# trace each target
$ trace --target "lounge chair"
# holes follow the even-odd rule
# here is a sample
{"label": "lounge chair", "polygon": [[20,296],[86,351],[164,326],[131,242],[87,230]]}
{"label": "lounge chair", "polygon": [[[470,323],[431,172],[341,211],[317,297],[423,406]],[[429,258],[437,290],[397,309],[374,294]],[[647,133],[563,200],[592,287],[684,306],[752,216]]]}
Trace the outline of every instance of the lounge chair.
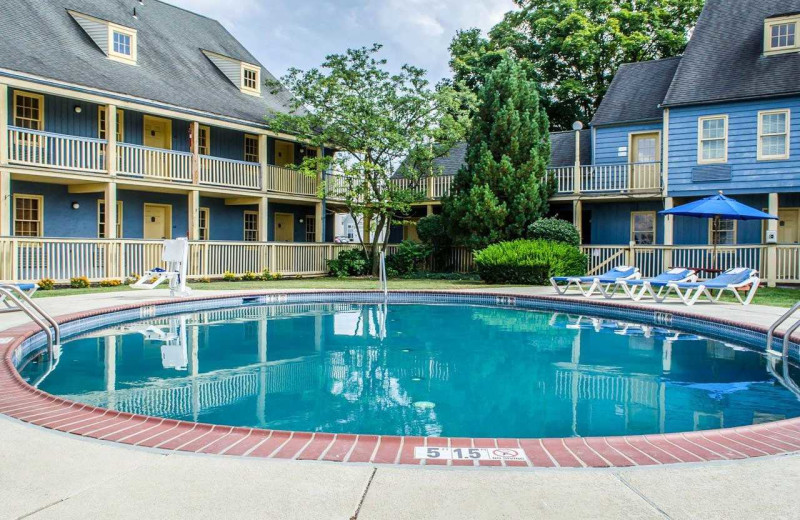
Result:
{"label": "lounge chair", "polygon": [[[665,294],[656,301],[664,301],[673,290],[683,303],[689,306],[694,305],[703,295],[712,303],[717,302],[725,291],[731,291],[742,305],[749,305],[755,295],[760,282],[757,270],[746,268],[732,268],[712,279],[700,282],[668,282]],[[738,289],[749,287],[746,297],[743,299]],[[711,292],[718,291],[715,297]]]}
{"label": "lounge chair", "polygon": [[[38,290],[38,285],[35,283],[20,283],[16,284],[3,284],[7,287],[10,286],[15,287],[27,295],[28,297],[32,297],[34,293]],[[5,308],[0,308],[0,313],[5,312],[12,312],[20,310],[13,302],[8,300],[5,294],[0,293],[0,302]]]}
{"label": "lounge chair", "polygon": [[[550,280],[552,285],[558,294],[563,295],[573,286],[579,290],[585,296],[591,296],[596,291],[605,294],[609,287],[614,284],[619,280],[628,280],[637,279],[641,276],[638,268],[629,266],[618,266],[601,275],[597,276],[569,277],[552,277]],[[558,284],[567,282],[564,286]],[[585,288],[586,284],[590,287]]]}
{"label": "lounge chair", "polygon": [[639,301],[648,294],[657,302],[662,296],[670,282],[695,282],[697,278],[695,271],[690,269],[680,268],[673,268],[653,278],[646,279],[618,280],[610,291],[606,291],[602,294],[607,298],[613,298],[618,289],[622,289],[627,296],[635,301]]}
{"label": "lounge chair", "polygon": [[130,288],[137,289],[152,290],[165,281],[169,282],[170,293],[172,297],[179,296],[188,296],[192,290],[186,286],[186,275],[188,267],[188,253],[189,245],[186,237],[173,240],[165,240],[161,259],[166,263],[166,269],[158,267],[144,273],[136,283],[132,284]]}

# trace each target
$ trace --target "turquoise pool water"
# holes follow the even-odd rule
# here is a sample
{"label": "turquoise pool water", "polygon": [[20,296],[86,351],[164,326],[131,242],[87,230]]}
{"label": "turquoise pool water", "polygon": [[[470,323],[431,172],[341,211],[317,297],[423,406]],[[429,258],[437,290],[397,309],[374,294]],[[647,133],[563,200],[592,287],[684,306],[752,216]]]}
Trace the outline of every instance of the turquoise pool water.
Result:
{"label": "turquoise pool water", "polygon": [[21,374],[44,391],[77,401],[128,412],[227,425],[340,433],[486,437],[554,437],[641,434],[730,427],[800,416],[800,400],[768,373],[766,358],[755,351],[698,336],[610,320],[507,308],[459,305],[292,304],[250,306],[153,319],[96,331],[66,342],[56,367],[49,371],[45,362],[29,362]]}

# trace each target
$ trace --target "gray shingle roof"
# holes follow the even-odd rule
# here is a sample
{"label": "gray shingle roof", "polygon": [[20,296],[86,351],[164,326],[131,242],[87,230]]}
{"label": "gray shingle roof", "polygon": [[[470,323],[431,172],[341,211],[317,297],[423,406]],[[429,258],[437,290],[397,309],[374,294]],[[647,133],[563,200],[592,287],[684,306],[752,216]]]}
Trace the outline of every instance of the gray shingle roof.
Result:
{"label": "gray shingle roof", "polygon": [[[573,166],[575,162],[575,142],[574,133],[570,131],[564,132],[554,132],[550,133],[551,145],[551,158],[549,167]],[[439,167],[438,174],[445,176],[455,176],[465,161],[467,146],[466,142],[457,143],[451,150],[449,154],[434,161],[435,165]],[[585,129],[581,134],[581,164],[591,164],[591,132]],[[398,170],[393,177],[401,177],[402,173]]]}
{"label": "gray shingle roof", "polygon": [[624,64],[619,68],[591,123],[595,126],[627,122],[657,120],[662,118],[662,111],[659,107],[667,93],[676,70],[681,60],[680,56],[658,60]]}
{"label": "gray shingle roof", "polygon": [[[137,0],[15,0],[12,8],[4,9],[0,22],[0,68],[42,76],[50,79],[142,98],[180,107],[263,124],[268,109],[283,111],[288,91],[273,95],[270,88],[262,87],[262,97],[244,94],[203,55],[201,48],[254,64],[261,64],[219,22],[156,0],[146,0],[142,6]],[[138,34],[138,65],[133,66],[108,59],[70,15],[68,9],[136,29]],[[275,79],[262,65],[262,79]],[[137,11],[137,18],[132,17],[134,6]]]}
{"label": "gray shingle roof", "polygon": [[[575,163],[575,139],[574,132],[569,131],[563,132],[554,132],[550,134],[551,146],[551,157],[549,166],[556,167],[573,166]],[[591,132],[587,129],[581,132],[580,137],[580,147],[581,163],[586,165],[591,164]]]}
{"label": "gray shingle roof", "polygon": [[784,95],[800,93],[800,53],[796,52],[769,56],[763,56],[764,19],[780,14],[800,11],[800,0],[706,0],[705,6],[664,101],[665,106]]}

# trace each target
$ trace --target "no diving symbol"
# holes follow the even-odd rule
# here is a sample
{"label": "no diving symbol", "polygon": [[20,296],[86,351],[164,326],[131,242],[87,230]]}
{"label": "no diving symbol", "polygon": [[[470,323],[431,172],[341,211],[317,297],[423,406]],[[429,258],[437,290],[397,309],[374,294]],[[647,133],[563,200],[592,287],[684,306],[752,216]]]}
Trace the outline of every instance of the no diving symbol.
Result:
{"label": "no diving symbol", "polygon": [[518,450],[511,449],[507,448],[502,448],[500,449],[496,449],[492,451],[492,456],[505,459],[509,458],[510,459],[520,458],[520,454]]}

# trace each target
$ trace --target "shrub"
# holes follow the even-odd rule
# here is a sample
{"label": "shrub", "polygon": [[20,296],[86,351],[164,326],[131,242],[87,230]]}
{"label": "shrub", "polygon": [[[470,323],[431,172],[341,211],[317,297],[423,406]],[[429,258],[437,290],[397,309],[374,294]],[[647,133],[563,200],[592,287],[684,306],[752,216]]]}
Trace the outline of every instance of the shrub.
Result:
{"label": "shrub", "polygon": [[244,273],[244,274],[241,278],[241,280],[246,281],[254,281],[259,280],[260,276],[255,274],[255,273],[248,271]]}
{"label": "shrub", "polygon": [[102,287],[117,287],[122,285],[122,281],[118,279],[105,279],[107,280],[103,280],[98,284]]}
{"label": "shrub", "polygon": [[336,259],[327,261],[330,275],[338,277],[361,276],[368,274],[371,269],[368,259],[363,250],[356,248],[341,251]]}
{"label": "shrub", "polygon": [[196,283],[211,283],[211,281],[212,281],[210,277],[200,277],[195,280]]}
{"label": "shrub", "polygon": [[37,284],[40,290],[53,290],[55,286],[55,282],[53,279],[47,278],[43,278]]}
{"label": "shrub", "polygon": [[232,281],[238,281],[239,279],[234,273],[229,271],[225,271],[223,275],[223,280],[231,282]]}
{"label": "shrub", "polygon": [[530,238],[536,240],[545,240],[566,243],[573,246],[580,246],[581,239],[578,231],[573,224],[567,221],[556,218],[544,218],[534,222],[529,226],[528,231]]}
{"label": "shrub", "polygon": [[432,247],[429,245],[407,240],[399,244],[393,254],[386,259],[387,273],[394,272],[393,276],[404,275],[419,270],[424,267],[425,262],[431,253]]}
{"label": "shrub", "polygon": [[141,277],[137,273],[133,273],[125,280],[125,284],[130,285],[134,284],[139,281]]}
{"label": "shrub", "polygon": [[70,279],[70,287],[75,288],[86,288],[90,287],[90,283],[89,279],[85,276],[75,277]]}
{"label": "shrub", "polygon": [[586,273],[587,257],[577,247],[561,242],[538,240],[518,240],[495,244],[475,253],[475,260],[480,278],[488,283],[514,283],[538,285],[546,284],[550,276],[579,276]]}
{"label": "shrub", "polygon": [[452,248],[452,240],[448,232],[444,218],[440,215],[430,215],[419,220],[417,226],[417,232],[419,237],[422,242],[432,247],[433,264],[431,268],[437,271],[452,268],[451,252]]}

